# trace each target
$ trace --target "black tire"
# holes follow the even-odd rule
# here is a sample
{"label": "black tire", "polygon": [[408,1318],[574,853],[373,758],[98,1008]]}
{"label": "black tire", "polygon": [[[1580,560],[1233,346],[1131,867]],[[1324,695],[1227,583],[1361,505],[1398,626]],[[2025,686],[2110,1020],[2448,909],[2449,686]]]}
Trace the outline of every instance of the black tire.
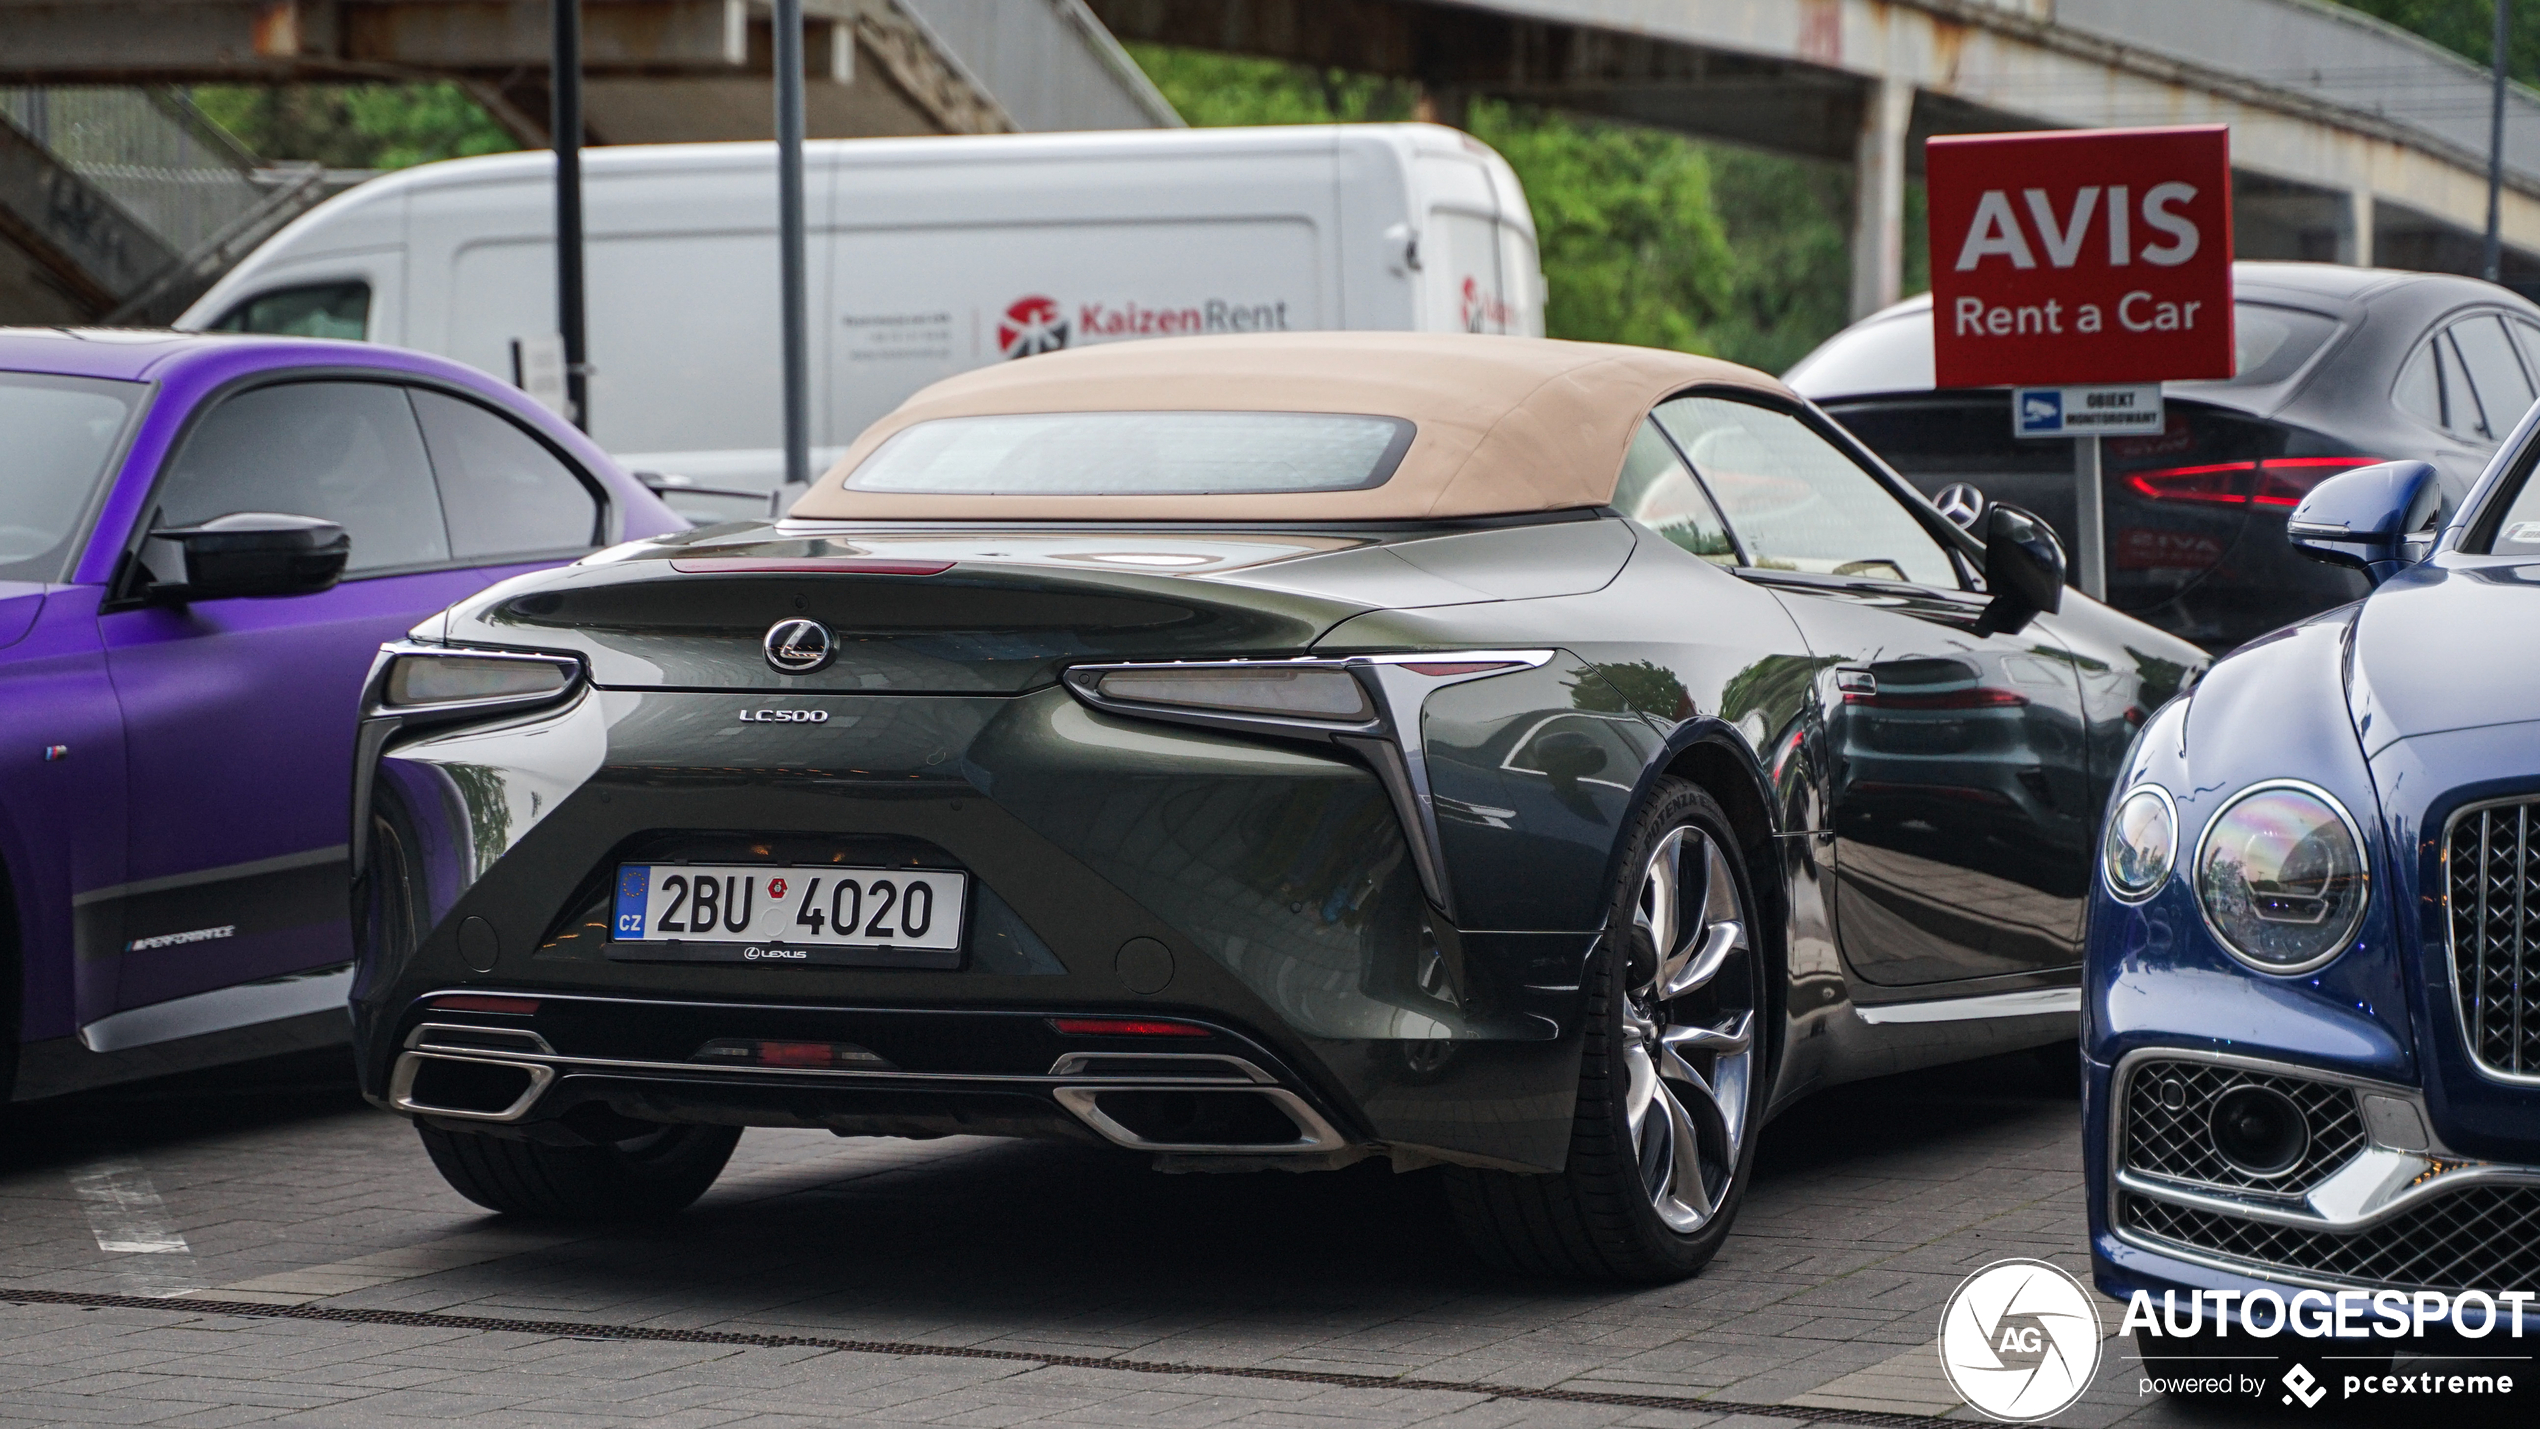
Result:
{"label": "black tire", "polygon": [[669,1126],[626,1141],[596,1146],[558,1146],[441,1129],[418,1123],[417,1130],[436,1167],[452,1187],[468,1199],[498,1213],[541,1219],[606,1222],[666,1215],[681,1210],[699,1198],[720,1174],[737,1144],[741,1128],[703,1125]]}
{"label": "black tire", "polygon": [[[1724,1243],[1749,1181],[1767,1082],[1766,1033],[1769,1015],[1761,934],[1750,927],[1742,949],[1694,994],[1718,997],[1732,1023],[1740,1007],[1750,1014],[1741,1070],[1742,1096],[1722,1094],[1717,1129],[1727,1127],[1727,1107],[1743,1105],[1735,1139],[1718,1144],[1716,1191],[1701,1191],[1708,1217],[1687,1231],[1662,1218],[1663,1191],[1650,1188],[1647,1160],[1648,1132],[1636,1139],[1630,1122],[1631,1054],[1649,1041],[1626,1017],[1645,1010],[1635,993],[1659,956],[1635,918],[1652,858],[1676,829],[1692,829],[1719,851],[1745,922],[1757,907],[1744,855],[1724,810],[1701,786],[1672,777],[1662,781],[1631,828],[1621,875],[1611,895],[1607,929],[1586,971],[1585,1041],[1567,1167],[1559,1174],[1526,1174],[1462,1167],[1447,1168],[1449,1201],[1468,1243],[1487,1264],[1514,1273],[1644,1283],[1679,1280],[1699,1273]],[[1726,1085],[1723,1061],[1714,1061],[1706,1084]],[[1669,1002],[1655,1021],[1663,1029],[1676,1004]]]}

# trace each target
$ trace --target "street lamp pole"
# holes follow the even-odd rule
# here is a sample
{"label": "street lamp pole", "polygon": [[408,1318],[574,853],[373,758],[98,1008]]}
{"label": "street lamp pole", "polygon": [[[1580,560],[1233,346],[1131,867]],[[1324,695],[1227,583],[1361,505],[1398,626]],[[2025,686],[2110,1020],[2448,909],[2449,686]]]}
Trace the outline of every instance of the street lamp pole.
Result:
{"label": "street lamp pole", "polygon": [[2490,282],[2501,282],[2501,191],[2503,179],[2503,147],[2508,78],[2508,55],[2510,0],[2493,0],[2491,135],[2489,163],[2486,224],[2483,254],[2483,276]]}
{"label": "street lamp pole", "polygon": [[552,29],[551,83],[552,101],[552,142],[555,155],[558,327],[562,342],[568,418],[579,428],[589,431],[585,308],[584,247],[580,150],[583,134],[580,0],[550,0]]}
{"label": "street lamp pole", "polygon": [[774,0],[775,125],[778,155],[779,234],[783,361],[785,484],[791,488],[810,483],[809,454],[804,188],[804,102],[802,0]]}

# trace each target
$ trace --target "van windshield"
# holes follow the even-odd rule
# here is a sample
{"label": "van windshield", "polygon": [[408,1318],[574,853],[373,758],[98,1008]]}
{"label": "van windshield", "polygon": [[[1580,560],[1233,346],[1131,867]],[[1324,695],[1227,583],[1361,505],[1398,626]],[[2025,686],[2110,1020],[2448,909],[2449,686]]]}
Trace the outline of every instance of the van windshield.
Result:
{"label": "van windshield", "polygon": [[1193,495],[1298,493],[1368,489],[1387,481],[1412,439],[1413,423],[1394,417],[1351,414],[1199,411],[1136,411],[967,416],[924,421],[893,435],[849,476],[849,489],[883,492],[978,495]]}
{"label": "van windshield", "polygon": [[60,579],[78,523],[146,390],[142,384],[111,380],[0,371],[0,433],[7,434],[7,451],[0,455],[0,580],[52,581]]}

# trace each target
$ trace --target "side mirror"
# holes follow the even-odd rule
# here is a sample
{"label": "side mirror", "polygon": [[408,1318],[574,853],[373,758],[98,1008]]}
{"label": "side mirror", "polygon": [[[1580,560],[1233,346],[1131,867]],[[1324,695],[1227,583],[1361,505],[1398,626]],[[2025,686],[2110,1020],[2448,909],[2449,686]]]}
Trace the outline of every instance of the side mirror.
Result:
{"label": "side mirror", "polygon": [[1986,546],[1984,574],[1992,599],[1980,616],[1976,628],[1979,634],[2016,633],[2038,614],[2059,611],[2067,570],[2065,553],[2048,522],[2021,508],[1997,502],[1986,509],[1982,530]]}
{"label": "side mirror", "polygon": [[2441,487],[2437,469],[2423,461],[2396,461],[2355,469],[2323,481],[2304,498],[2287,519],[2287,534],[2294,548],[2313,559],[2360,570],[2376,585],[2429,553],[2431,529],[2440,505]]}
{"label": "side mirror", "polygon": [[198,525],[150,532],[141,559],[153,578],[143,597],[155,603],[177,603],[206,599],[300,595],[328,590],[340,579],[350,554],[350,537],[338,524],[311,517],[271,512],[247,512],[224,515]]}

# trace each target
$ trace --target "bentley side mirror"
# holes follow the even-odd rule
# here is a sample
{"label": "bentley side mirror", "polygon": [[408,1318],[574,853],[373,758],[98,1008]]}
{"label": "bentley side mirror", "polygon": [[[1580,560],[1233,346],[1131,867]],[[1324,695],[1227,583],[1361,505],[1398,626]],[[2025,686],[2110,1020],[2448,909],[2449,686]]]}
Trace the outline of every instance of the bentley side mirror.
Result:
{"label": "bentley side mirror", "polygon": [[1990,504],[1980,488],[1969,482],[1954,482],[1945,486],[1932,497],[1932,505],[1947,519],[1961,530],[1975,532]]}
{"label": "bentley side mirror", "polygon": [[329,589],[340,579],[350,555],[350,538],[341,526],[318,518],[283,513],[247,512],[227,514],[193,526],[152,531],[145,542],[141,560],[152,579],[143,596],[153,603],[175,603],[211,599],[311,594]]}
{"label": "bentley side mirror", "polygon": [[1985,545],[1984,576],[1993,598],[1977,619],[1978,634],[2017,633],[2037,615],[2059,611],[2066,578],[2066,554],[2047,521],[2021,508],[1998,502],[1987,507],[1981,529]]}
{"label": "bentley side mirror", "polygon": [[2323,481],[2303,498],[2287,520],[2287,535],[2296,549],[2310,558],[2359,570],[2375,585],[2430,553],[2441,496],[2440,476],[2432,465],[2421,461],[2396,461],[2355,469]]}

